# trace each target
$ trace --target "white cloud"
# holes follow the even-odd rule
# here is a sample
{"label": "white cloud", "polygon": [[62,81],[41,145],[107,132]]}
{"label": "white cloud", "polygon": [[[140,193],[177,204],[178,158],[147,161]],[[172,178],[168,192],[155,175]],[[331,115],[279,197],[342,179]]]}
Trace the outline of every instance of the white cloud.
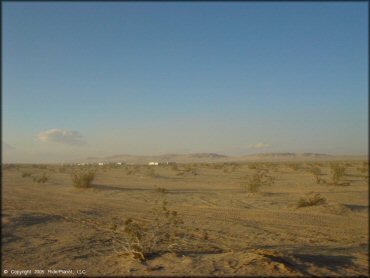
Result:
{"label": "white cloud", "polygon": [[265,148],[269,148],[270,146],[269,144],[263,143],[259,143],[250,145],[249,144],[249,148],[258,149]]}
{"label": "white cloud", "polygon": [[54,142],[61,143],[69,145],[74,145],[76,146],[81,145],[85,145],[86,143],[83,139],[82,141],[83,136],[78,133],[80,132],[68,130],[55,129],[51,129],[39,133],[37,136],[38,140],[44,142]]}
{"label": "white cloud", "polygon": [[16,149],[14,147],[10,145],[5,142],[2,142],[2,150],[4,151],[8,151]]}

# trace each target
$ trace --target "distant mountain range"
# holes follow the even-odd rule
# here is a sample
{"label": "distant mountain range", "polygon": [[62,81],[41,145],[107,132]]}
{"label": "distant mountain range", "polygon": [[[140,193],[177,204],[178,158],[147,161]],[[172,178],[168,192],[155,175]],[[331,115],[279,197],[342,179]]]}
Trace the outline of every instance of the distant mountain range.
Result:
{"label": "distant mountain range", "polygon": [[85,162],[95,162],[99,161],[104,162],[115,162],[138,163],[146,163],[151,161],[166,162],[204,162],[212,160],[218,160],[228,158],[228,156],[218,154],[214,153],[196,153],[192,154],[173,154],[155,155],[149,156],[151,155],[142,156],[144,155],[118,155],[103,157],[88,157]]}
{"label": "distant mountain range", "polygon": [[268,157],[331,157],[333,156],[328,154],[312,153],[294,153],[287,152],[283,153],[262,153],[247,155],[249,156]]}
{"label": "distant mountain range", "polygon": [[294,153],[286,152],[284,153],[260,153],[241,156],[230,156],[214,153],[203,153],[181,154],[146,155],[128,155],[126,154],[103,157],[89,157],[82,162],[89,162],[87,163],[98,162],[113,162],[134,163],[134,164],[138,163],[159,162],[195,163],[200,162],[219,162],[242,161],[256,161],[301,160],[320,159],[329,160],[333,159],[334,160],[345,157],[349,159],[353,158],[356,159],[360,158],[363,159],[367,156],[339,156],[317,153]]}

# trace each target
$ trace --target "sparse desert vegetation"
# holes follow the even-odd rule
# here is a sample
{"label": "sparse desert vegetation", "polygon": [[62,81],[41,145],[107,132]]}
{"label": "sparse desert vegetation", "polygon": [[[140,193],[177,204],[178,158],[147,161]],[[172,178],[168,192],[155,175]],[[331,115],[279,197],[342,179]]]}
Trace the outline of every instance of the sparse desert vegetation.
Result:
{"label": "sparse desert vegetation", "polygon": [[326,204],[326,199],[323,197],[318,193],[315,194],[307,197],[301,197],[297,203],[297,208],[312,206],[323,205],[321,204]]}
{"label": "sparse desert vegetation", "polygon": [[8,277],[369,277],[369,211],[368,84],[369,4],[364,1],[330,3],[299,3],[267,1],[230,1],[200,1],[193,3],[111,1],[71,5],[68,0],[49,3],[4,0],[2,68],[4,75],[2,120],[2,230],[1,275]]}
{"label": "sparse desert vegetation", "polygon": [[[310,275],[368,274],[367,255],[368,180],[364,178],[368,169],[367,162],[356,161],[284,162],[262,162],[181,163],[152,166],[144,165],[102,165],[3,165],[3,183],[4,197],[3,218],[4,228],[3,245],[4,251],[3,262],[10,267],[31,267],[41,261],[46,267],[61,268],[67,265],[71,268],[83,267],[92,275],[203,275],[279,275],[283,276]],[[328,264],[320,263],[327,258],[339,258]],[[340,260],[347,257],[352,258],[344,266]]]}
{"label": "sparse desert vegetation", "polygon": [[43,174],[33,177],[33,181],[34,181],[38,183],[43,183],[47,182],[49,178],[47,174],[46,176],[46,173],[41,173]]}
{"label": "sparse desert vegetation", "polygon": [[33,175],[29,172],[22,172],[22,176],[23,178],[27,177],[31,177]]}
{"label": "sparse desert vegetation", "polygon": [[311,170],[310,168],[310,173],[314,176],[316,183],[319,184],[323,182],[325,180],[321,179],[322,172],[320,167],[316,166],[312,166]]}
{"label": "sparse desert vegetation", "polygon": [[178,246],[181,242],[181,238],[179,232],[180,226],[184,222],[175,210],[171,210],[166,206],[168,205],[166,201],[162,201],[157,207],[153,208],[151,221],[148,223],[141,223],[130,218],[127,219],[124,224],[124,231],[126,238],[123,255],[124,254],[130,255],[133,259],[146,260],[148,256],[157,252],[166,251],[171,251],[172,246]]}
{"label": "sparse desert vegetation", "polygon": [[269,186],[273,184],[275,180],[273,177],[268,175],[269,171],[266,169],[257,169],[251,176],[247,176],[247,178],[246,189],[250,192],[254,193],[258,191],[259,191],[262,186]]}
{"label": "sparse desert vegetation", "polygon": [[331,175],[332,183],[335,185],[340,185],[340,182],[344,176],[345,175],[346,167],[344,164],[334,163],[333,162],[330,166],[331,171]]}
{"label": "sparse desert vegetation", "polygon": [[95,172],[94,170],[86,169],[78,169],[72,173],[72,181],[74,186],[78,188],[87,188],[91,186],[92,181],[93,181],[95,176]]}

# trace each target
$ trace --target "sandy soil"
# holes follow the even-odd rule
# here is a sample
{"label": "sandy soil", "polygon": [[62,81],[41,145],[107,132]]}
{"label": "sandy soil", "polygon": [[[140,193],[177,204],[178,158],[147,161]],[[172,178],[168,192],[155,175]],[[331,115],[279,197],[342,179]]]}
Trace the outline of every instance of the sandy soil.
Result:
{"label": "sandy soil", "polygon": [[[170,166],[153,166],[154,173],[146,166],[134,166],[114,168],[100,167],[91,188],[79,190],[72,185],[70,169],[60,172],[58,166],[49,166],[45,169],[22,165],[15,168],[3,167],[2,204],[2,272],[14,270],[45,270],[72,270],[75,276],[78,270],[85,270],[88,276],[168,275],[172,276],[221,275],[326,276],[368,275],[368,180],[358,168],[364,166],[362,161],[349,161],[342,181],[350,184],[343,187],[330,184],[330,169],[328,161],[319,164],[328,183],[316,184],[313,176],[309,172],[309,162],[301,162],[297,171],[287,162],[268,164],[257,166],[269,169],[269,175],[275,177],[275,183],[269,186],[262,186],[258,192],[252,193],[245,190],[246,176],[256,172],[248,164],[224,165],[211,164],[179,165],[177,171]],[[176,210],[185,223],[180,227],[188,240],[175,250],[160,249],[148,255],[145,261],[134,260],[123,252],[122,243],[126,237],[123,231],[124,221],[130,217],[145,224],[154,221],[151,212],[156,205],[155,200],[167,200],[169,209]],[[324,204],[297,208],[296,204],[301,197],[305,197],[318,193],[327,200]],[[32,177],[46,172],[50,179],[44,183],[36,183]],[[182,172],[181,168],[191,167],[194,171]],[[26,172],[32,173],[31,177],[21,177]],[[165,188],[165,192],[158,192],[157,187]]]}

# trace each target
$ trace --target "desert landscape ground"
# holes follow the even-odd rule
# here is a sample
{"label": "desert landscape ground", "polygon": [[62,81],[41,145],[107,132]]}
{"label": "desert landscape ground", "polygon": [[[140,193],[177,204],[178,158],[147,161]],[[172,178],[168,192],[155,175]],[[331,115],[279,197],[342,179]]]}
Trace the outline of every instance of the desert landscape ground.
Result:
{"label": "desert landscape ground", "polygon": [[[117,165],[113,163],[102,166],[3,164],[2,184],[2,273],[13,270],[43,270],[46,276],[48,270],[73,270],[72,275],[78,275],[77,270],[85,270],[87,276],[199,276],[206,275],[225,276],[229,275],[254,276],[367,276],[369,271],[368,260],[368,160],[339,160],[327,160],[195,163],[180,163],[154,166],[142,165]],[[76,171],[95,171],[95,176],[90,185],[77,187],[70,176]]]}

